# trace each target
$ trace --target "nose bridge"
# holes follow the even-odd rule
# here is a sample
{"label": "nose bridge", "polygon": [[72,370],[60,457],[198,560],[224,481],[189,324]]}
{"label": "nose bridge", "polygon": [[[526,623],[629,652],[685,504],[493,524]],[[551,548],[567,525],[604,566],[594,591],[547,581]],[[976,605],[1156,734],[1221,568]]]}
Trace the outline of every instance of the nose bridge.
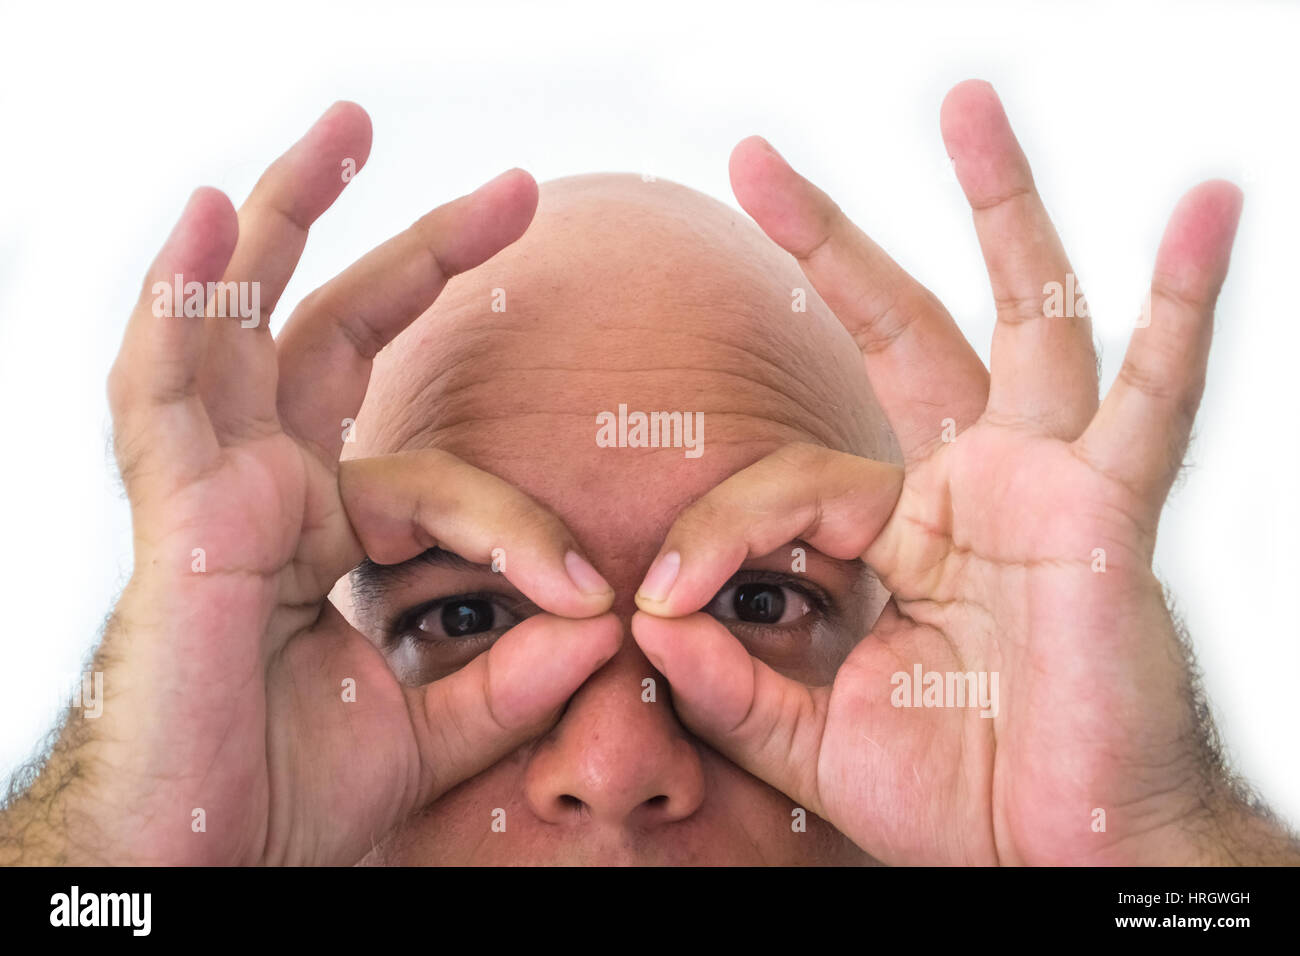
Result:
{"label": "nose bridge", "polygon": [[703,769],[698,750],[673,713],[665,682],[641,652],[628,632],[621,651],[575,693],[560,720],[534,751],[526,774],[525,787],[529,804],[539,817],[551,823],[576,823],[585,819],[616,825],[650,825],[683,819],[695,811],[703,799]]}

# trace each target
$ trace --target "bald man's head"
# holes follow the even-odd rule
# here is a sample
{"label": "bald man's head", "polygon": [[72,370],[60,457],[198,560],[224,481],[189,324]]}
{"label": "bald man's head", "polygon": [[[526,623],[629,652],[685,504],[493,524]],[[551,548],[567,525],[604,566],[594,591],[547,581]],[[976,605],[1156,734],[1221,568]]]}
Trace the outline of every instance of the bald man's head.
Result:
{"label": "bald man's head", "polygon": [[[523,237],[486,263],[451,280],[435,305],[379,355],[347,458],[436,446],[510,482],[555,512],[617,594],[613,610],[627,622],[637,586],[677,513],[721,481],[789,442],[808,442],[871,458],[898,461],[895,443],[869,388],[858,347],[810,286],[796,262],[738,211],[683,186],[622,173],[563,178],[542,185],[535,218]],[[611,859],[777,862],[855,861],[862,855],[828,826],[810,826],[809,839],[789,844],[789,800],[698,743],[677,722],[666,693],[654,707],[641,700],[642,682],[655,671],[629,638],[618,655],[576,692],[559,723],[546,737],[454,791],[375,852],[384,860],[487,862],[478,829],[457,841],[455,817],[475,801],[516,799],[543,822],[557,798],[610,812],[591,816],[618,820],[623,780],[651,775],[648,790],[695,806],[667,835],[602,831],[585,844],[583,860]],[[745,567],[770,577],[775,587],[816,589],[827,601],[823,618],[801,638],[786,637],[754,651],[774,666],[809,683],[828,683],[840,661],[871,626],[884,594],[863,565],[810,554],[807,572],[787,587],[776,578],[790,572],[789,548]],[[686,456],[681,447],[613,447],[598,439],[598,415],[628,411],[677,413],[705,423],[701,456]],[[484,589],[512,590],[500,575],[458,582],[446,568],[430,570],[425,602]],[[543,826],[529,845],[537,863],[574,858],[571,840],[560,852]],[[375,619],[403,609],[381,606]],[[441,673],[432,661],[426,679]]]}
{"label": "bald man's head", "polygon": [[520,451],[535,451],[539,440],[595,451],[595,415],[624,401],[630,409],[699,410],[708,422],[710,446],[806,440],[873,458],[892,458],[892,438],[870,392],[855,343],[808,284],[794,260],[738,211],[687,187],[628,174],[595,174],[558,179],[541,185],[536,216],[524,236],[484,265],[452,279],[435,305],[379,355],[365,406],[358,419],[361,454],[433,445],[472,455],[481,447],[481,427],[490,422],[492,439],[508,437]]}

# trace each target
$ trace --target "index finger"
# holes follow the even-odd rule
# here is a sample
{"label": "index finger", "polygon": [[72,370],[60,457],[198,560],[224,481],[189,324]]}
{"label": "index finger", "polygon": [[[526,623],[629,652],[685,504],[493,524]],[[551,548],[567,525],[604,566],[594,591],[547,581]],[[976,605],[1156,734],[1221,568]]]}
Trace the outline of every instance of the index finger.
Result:
{"label": "index finger", "polygon": [[336,462],[343,443],[343,420],[356,415],[366,394],[373,357],[432,304],[451,277],[480,264],[520,237],[530,222],[537,204],[537,184],[527,172],[513,168],[468,194],[433,210],[405,231],[381,245],[304,299],[291,315],[277,343],[280,376],[277,400],[281,424],[290,434],[311,444],[325,461]]}
{"label": "index finger", "polygon": [[800,539],[830,557],[844,559],[861,558],[891,515],[902,485],[902,471],[897,465],[879,462],[809,444],[796,443],[783,448],[730,477],[685,509],[676,519],[636,596],[639,609],[661,617],[678,617],[702,609],[748,558],[762,556],[789,542]]}
{"label": "index finger", "polygon": [[[340,462],[339,490],[348,518],[365,554],[379,564],[398,564],[437,546],[472,562],[492,566],[543,610],[570,618],[587,618],[610,610],[614,591],[582,555],[570,532],[556,515],[509,483],[435,448]],[[355,566],[357,560],[344,559],[340,574]]]}

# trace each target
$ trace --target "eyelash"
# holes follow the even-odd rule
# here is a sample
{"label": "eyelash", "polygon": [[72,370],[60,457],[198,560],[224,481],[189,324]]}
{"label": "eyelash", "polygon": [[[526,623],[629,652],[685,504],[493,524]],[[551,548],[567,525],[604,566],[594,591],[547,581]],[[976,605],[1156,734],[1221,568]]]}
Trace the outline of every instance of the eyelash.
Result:
{"label": "eyelash", "polygon": [[[811,611],[825,620],[834,614],[834,602],[828,593],[810,581],[795,578],[785,573],[757,569],[739,571],[729,579],[717,593],[720,594],[731,588],[746,584],[768,584],[790,589],[808,602]],[[770,633],[774,631],[788,631],[807,626],[797,621],[784,624],[761,624],[738,620],[729,620],[722,623],[730,629],[741,629],[754,633]]]}
{"label": "eyelash", "polygon": [[481,640],[493,639],[515,625],[504,626],[458,638],[446,638],[434,635],[418,633],[417,621],[446,605],[458,602],[480,600],[505,609],[512,616],[522,620],[537,612],[537,608],[525,601],[515,600],[496,592],[479,591],[450,595],[427,602],[399,614],[385,626],[383,637],[386,645],[393,646],[403,639],[409,637],[423,644],[465,646]]}
{"label": "eyelash", "polygon": [[[446,605],[456,602],[478,600],[504,607],[510,615],[522,620],[539,611],[527,601],[511,600],[497,592],[479,591],[451,595],[426,602],[399,614],[385,626],[383,637],[386,645],[391,646],[408,637],[427,645],[448,645],[464,647],[478,641],[495,639],[515,624],[500,627],[459,638],[447,638],[418,633],[417,621]],[[808,581],[797,579],[783,573],[757,569],[739,571],[729,579],[717,593],[746,584],[770,584],[794,591],[809,604],[811,611],[826,619],[835,614],[834,602],[826,591]],[[796,621],[783,624],[760,624],[734,619],[723,622],[725,627],[755,633],[793,630],[803,625]]]}

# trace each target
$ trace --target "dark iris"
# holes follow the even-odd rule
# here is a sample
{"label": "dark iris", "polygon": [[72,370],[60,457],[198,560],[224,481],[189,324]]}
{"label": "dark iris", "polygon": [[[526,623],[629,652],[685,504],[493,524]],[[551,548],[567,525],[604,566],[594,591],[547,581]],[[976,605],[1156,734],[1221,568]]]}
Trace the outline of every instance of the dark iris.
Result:
{"label": "dark iris", "polygon": [[441,622],[446,634],[453,637],[464,636],[485,631],[491,630],[494,623],[494,614],[492,605],[489,601],[477,599],[463,599],[443,605],[441,613]]}
{"label": "dark iris", "polygon": [[785,599],[781,588],[775,585],[759,583],[751,583],[738,586],[733,600],[735,613],[740,620],[752,623],[775,623],[781,619],[785,608]]}

